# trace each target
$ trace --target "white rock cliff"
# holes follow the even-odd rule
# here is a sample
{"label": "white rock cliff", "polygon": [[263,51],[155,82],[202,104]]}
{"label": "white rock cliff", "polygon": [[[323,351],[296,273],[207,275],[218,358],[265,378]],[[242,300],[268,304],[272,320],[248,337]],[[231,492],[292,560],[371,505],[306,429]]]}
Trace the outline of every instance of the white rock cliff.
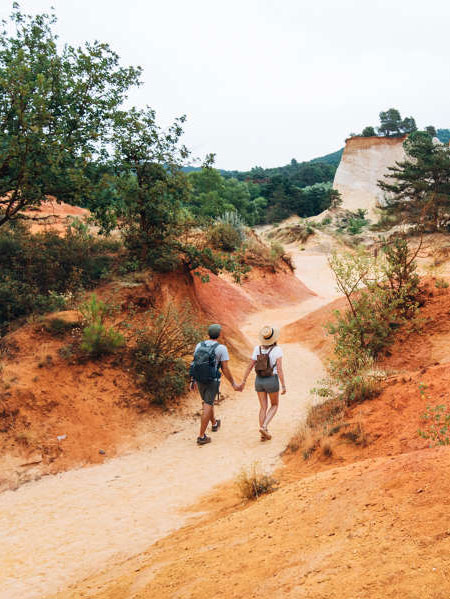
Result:
{"label": "white rock cliff", "polygon": [[394,165],[396,161],[401,161],[405,159],[405,153],[402,145],[406,137],[398,138],[368,137],[353,137],[346,140],[346,144],[341,161],[335,175],[333,187],[342,194],[342,208],[353,211],[359,208],[366,209],[369,217],[373,222],[379,219],[375,209],[379,205],[383,205],[384,199],[384,193],[377,185],[378,179],[383,179],[387,172],[387,168]]}

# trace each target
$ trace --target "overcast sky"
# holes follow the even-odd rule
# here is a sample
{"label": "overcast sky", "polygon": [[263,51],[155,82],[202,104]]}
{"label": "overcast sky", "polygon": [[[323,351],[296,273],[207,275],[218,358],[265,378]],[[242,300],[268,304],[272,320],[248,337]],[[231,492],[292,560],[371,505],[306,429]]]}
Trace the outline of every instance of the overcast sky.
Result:
{"label": "overcast sky", "polygon": [[[266,167],[286,164],[292,159],[307,160],[339,149],[350,132],[360,132],[365,125],[377,125],[379,111],[397,107],[403,116],[414,116],[419,126],[450,127],[449,101],[450,93],[449,53],[450,2],[443,0],[229,0],[31,0],[21,0],[22,11],[33,13],[47,11],[54,5],[58,19],[57,30],[62,40],[74,44],[95,39],[107,42],[121,56],[122,64],[142,65],[144,85],[130,94],[131,103],[141,106],[149,105],[157,111],[161,125],[167,125],[176,115],[187,114],[185,142],[198,157],[214,151],[218,168],[246,170],[256,165]],[[0,14],[3,18],[11,12],[11,0],[1,0]]]}

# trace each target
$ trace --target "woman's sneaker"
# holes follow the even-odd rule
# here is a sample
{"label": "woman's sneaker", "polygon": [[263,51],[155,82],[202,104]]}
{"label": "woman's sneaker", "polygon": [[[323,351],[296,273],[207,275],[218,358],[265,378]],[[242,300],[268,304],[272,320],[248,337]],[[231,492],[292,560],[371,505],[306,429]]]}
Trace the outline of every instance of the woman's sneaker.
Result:
{"label": "woman's sneaker", "polygon": [[205,434],[203,437],[197,437],[197,444],[202,445],[206,444],[210,442],[211,442],[211,438],[209,437]]}
{"label": "woman's sneaker", "polygon": [[219,429],[221,425],[221,420],[217,418],[215,424],[212,425],[212,431],[215,432]]}

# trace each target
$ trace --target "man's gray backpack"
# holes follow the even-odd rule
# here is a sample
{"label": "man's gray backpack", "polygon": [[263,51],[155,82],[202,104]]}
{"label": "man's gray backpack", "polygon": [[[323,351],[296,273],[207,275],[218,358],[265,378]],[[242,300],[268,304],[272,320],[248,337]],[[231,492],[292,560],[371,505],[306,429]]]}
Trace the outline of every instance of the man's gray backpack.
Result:
{"label": "man's gray backpack", "polygon": [[215,350],[219,343],[216,343],[209,345],[203,340],[195,352],[193,361],[190,367],[190,375],[195,381],[203,383],[208,383],[221,377],[216,361]]}

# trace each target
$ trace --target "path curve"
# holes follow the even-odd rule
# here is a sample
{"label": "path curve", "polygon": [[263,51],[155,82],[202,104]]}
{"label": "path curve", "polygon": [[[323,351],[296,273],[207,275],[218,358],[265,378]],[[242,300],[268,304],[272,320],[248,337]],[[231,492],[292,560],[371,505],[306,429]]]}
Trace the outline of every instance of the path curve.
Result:
{"label": "path curve", "polygon": [[[0,495],[0,599],[43,599],[106,567],[144,551],[154,542],[185,523],[190,515],[180,510],[195,502],[215,485],[233,478],[244,467],[258,460],[269,470],[279,465],[279,456],[306,412],[309,400],[309,390],[323,371],[319,358],[298,344],[283,344],[288,393],[281,398],[280,409],[271,426],[273,438],[270,443],[260,444],[257,423],[257,404],[251,383],[242,394],[236,393],[218,409],[223,425],[209,446],[197,447],[194,442],[198,426],[198,419],[180,423],[177,433],[172,435],[160,446],[118,457],[101,464],[46,477]],[[243,328],[253,343],[257,340],[252,338],[263,323],[274,322],[282,327],[334,299],[334,291],[330,275],[326,273],[326,257],[295,252],[294,256],[298,277],[319,295],[297,306],[265,311],[251,316]]]}

